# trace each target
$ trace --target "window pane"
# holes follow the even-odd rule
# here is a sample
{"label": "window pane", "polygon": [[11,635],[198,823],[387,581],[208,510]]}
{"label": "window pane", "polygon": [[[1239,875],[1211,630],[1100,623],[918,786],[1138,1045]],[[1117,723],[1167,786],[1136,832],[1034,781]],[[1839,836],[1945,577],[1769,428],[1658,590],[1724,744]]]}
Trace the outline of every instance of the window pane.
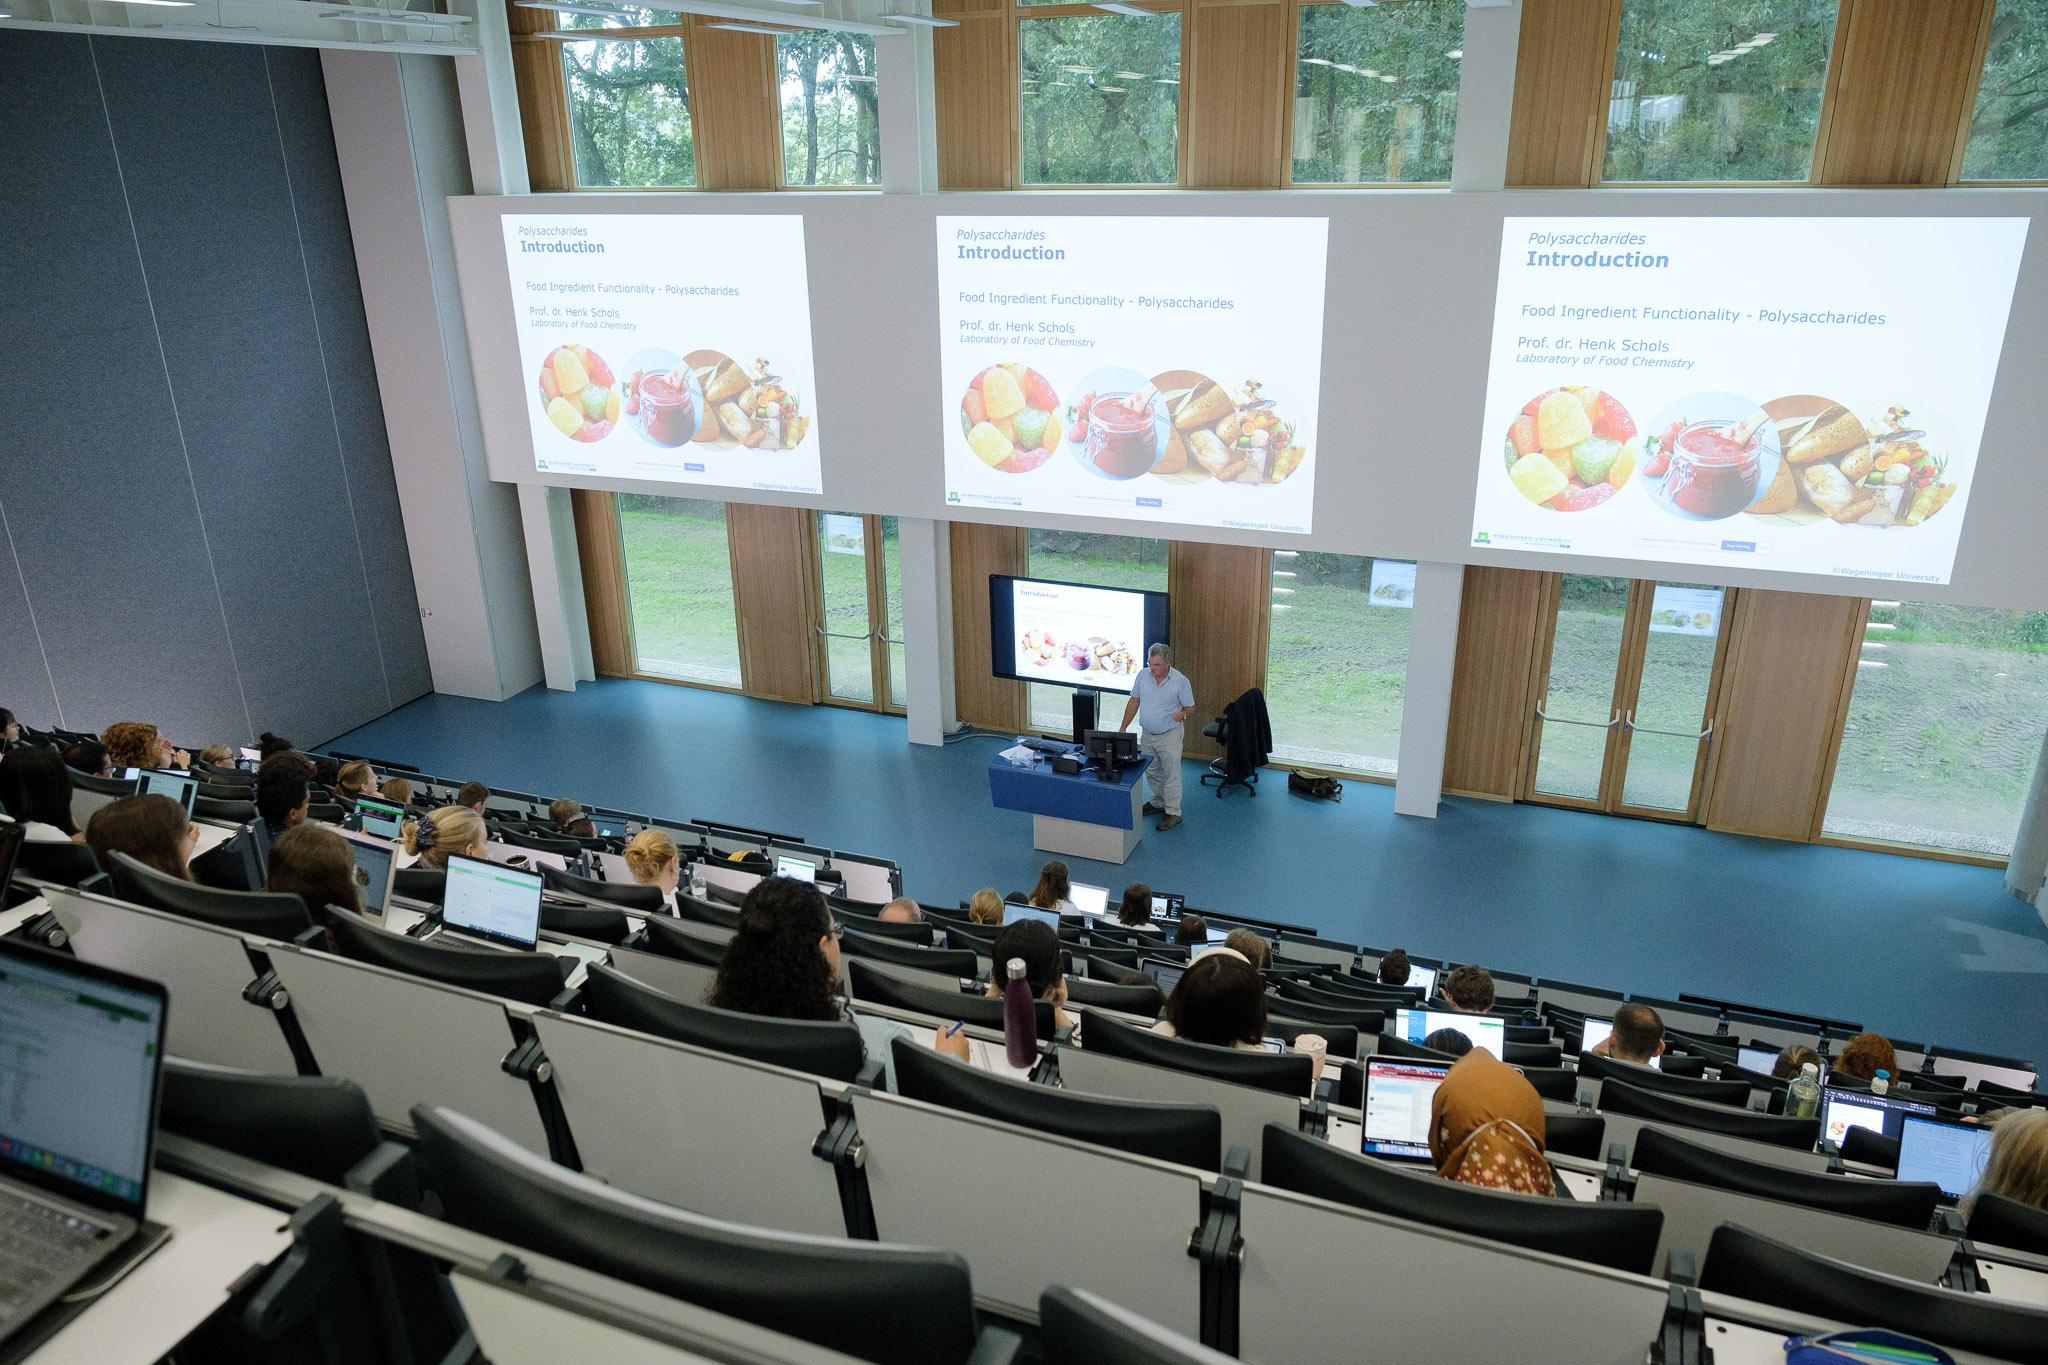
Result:
{"label": "window pane", "polygon": [[741,685],[736,618],[724,503],[633,494],[617,494],[638,672],[734,687]]}
{"label": "window pane", "polygon": [[1329,553],[1276,551],[1273,555],[1272,600],[1265,692],[1277,758],[1311,766],[1330,765],[1390,775],[1396,771],[1409,638],[1415,565],[1411,563]]}
{"label": "window pane", "polygon": [[899,532],[898,518],[884,515],[881,519],[884,556],[885,600],[885,635],[887,640],[890,681],[890,704],[898,708],[907,705],[905,656],[902,641],[904,637]]}
{"label": "window pane", "polygon": [[866,703],[873,701],[873,680],[869,637],[870,625],[866,572],[865,518],[859,515],[827,512],[818,516],[820,580],[827,663],[828,692],[832,697]]}
{"label": "window pane", "polygon": [[1173,184],[1178,178],[1178,94],[1180,70],[1180,15],[1167,13],[1152,18],[1106,15],[1021,20],[1022,169],[1026,184]]}
{"label": "window pane", "polygon": [[1547,719],[1540,727],[1538,757],[1533,789],[1540,794],[1590,800],[1598,798],[1613,716],[1612,706],[1630,588],[1627,578],[1564,574],[1562,581],[1551,654],[1547,694],[1541,707]]}
{"label": "window pane", "polygon": [[582,186],[687,187],[696,183],[682,39],[678,37],[561,42],[577,182]]}
{"label": "window pane", "polygon": [[1964,179],[2048,179],[2048,0],[1998,0],[1961,173]]}
{"label": "window pane", "polygon": [[1833,0],[1624,0],[1609,116],[1605,179],[1612,181],[1806,181],[1810,176],[1818,119],[1839,4]]}
{"label": "window pane", "polygon": [[1907,602],[1873,602],[1823,827],[1829,833],[2009,857],[2048,717],[2048,614]]}
{"label": "window pane", "polygon": [[[1168,590],[1168,541],[1157,539],[1033,529],[1029,533],[1029,573],[1032,577],[1095,585],[1162,591]],[[1028,683],[1030,726],[1060,732],[1070,731],[1073,689]],[[1122,700],[1113,694],[1097,702],[1107,724],[1113,725],[1121,718]]]}
{"label": "window pane", "polygon": [[1719,633],[1724,619],[1725,590],[1711,585],[1660,582],[1654,589],[1641,666],[1629,746],[1621,800],[1624,805],[1682,812],[1691,809],[1694,778],[1705,741],[1695,737],[1704,727]]}
{"label": "window pane", "polygon": [[786,185],[874,185],[880,183],[874,38],[864,35],[809,31],[777,37]]}
{"label": "window pane", "polygon": [[1300,7],[1293,130],[1293,180],[1298,183],[1331,183],[1448,181],[1450,176],[1465,6],[1462,0],[1408,0],[1362,9],[1339,3]]}

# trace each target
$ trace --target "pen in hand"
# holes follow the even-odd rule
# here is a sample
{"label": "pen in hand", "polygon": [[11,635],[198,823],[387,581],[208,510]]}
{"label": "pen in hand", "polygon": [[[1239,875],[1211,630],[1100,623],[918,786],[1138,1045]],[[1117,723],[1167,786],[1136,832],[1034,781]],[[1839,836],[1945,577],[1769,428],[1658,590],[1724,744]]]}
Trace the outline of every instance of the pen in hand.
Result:
{"label": "pen in hand", "polygon": [[941,1036],[943,1038],[950,1038],[961,1031],[964,1027],[964,1019],[958,1021],[944,1032]]}

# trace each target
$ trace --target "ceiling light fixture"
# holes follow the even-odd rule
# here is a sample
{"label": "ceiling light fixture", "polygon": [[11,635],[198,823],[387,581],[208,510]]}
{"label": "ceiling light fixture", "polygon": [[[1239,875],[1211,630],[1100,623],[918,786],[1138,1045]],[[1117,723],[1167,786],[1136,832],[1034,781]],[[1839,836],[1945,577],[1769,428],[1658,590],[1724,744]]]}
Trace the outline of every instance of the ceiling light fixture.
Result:
{"label": "ceiling light fixture", "polygon": [[192,7],[194,0],[115,0],[119,3],[152,5],[168,7]]}
{"label": "ceiling light fixture", "polygon": [[782,36],[794,31],[786,28],[779,28],[734,21],[720,21],[706,24],[706,28],[772,36]]}
{"label": "ceiling light fixture", "polygon": [[397,26],[449,28],[462,26],[473,21],[467,16],[421,12],[388,10],[379,8],[344,6],[319,11],[316,17]]}
{"label": "ceiling light fixture", "polygon": [[[903,36],[904,28],[875,23],[836,19],[809,12],[768,12],[762,7],[787,3],[789,0],[752,0],[751,4],[729,3],[724,0],[660,0],[660,11],[696,14],[710,18],[789,26],[796,29],[855,33],[873,36]],[[514,0],[515,7],[569,14],[581,14],[636,23],[640,11],[560,0]],[[807,10],[815,8],[808,0],[801,0]]]}
{"label": "ceiling light fixture", "polygon": [[907,24],[916,26],[933,28],[958,26],[957,20],[910,13],[885,13],[879,17],[882,22],[892,24]]}

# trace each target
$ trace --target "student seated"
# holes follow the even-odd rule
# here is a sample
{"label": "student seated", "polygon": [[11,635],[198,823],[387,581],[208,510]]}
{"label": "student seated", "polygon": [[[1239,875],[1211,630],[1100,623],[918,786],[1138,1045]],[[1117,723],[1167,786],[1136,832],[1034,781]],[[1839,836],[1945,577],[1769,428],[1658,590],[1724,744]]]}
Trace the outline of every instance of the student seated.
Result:
{"label": "student seated", "polygon": [[1409,979],[1411,968],[1408,956],[1403,949],[1397,948],[1381,957],[1378,972],[1378,981],[1382,984],[1397,986],[1406,985]]}
{"label": "student seated", "polygon": [[[1226,946],[1207,952],[1184,971],[1167,1000],[1162,1019],[1153,1031],[1190,1041],[1251,1051],[1262,1051],[1268,1017],[1263,980],[1242,955]],[[1300,1034],[1296,1040],[1298,1050],[1315,1052],[1323,1040],[1312,1034]],[[1323,1060],[1318,1054],[1313,1075],[1320,1078]]]}
{"label": "student seated", "polygon": [[226,745],[215,744],[203,747],[197,754],[197,759],[211,767],[222,768],[232,768],[237,755],[234,749]]}
{"label": "student seated", "polygon": [[1152,919],[1152,894],[1148,884],[1134,881],[1125,888],[1117,913],[1117,923],[1121,928],[1146,932],[1165,932]]}
{"label": "student seated", "polygon": [[362,915],[358,869],[349,843],[333,830],[322,826],[301,824],[285,830],[270,847],[266,888],[270,892],[297,894],[304,901],[313,922],[325,930],[328,924],[327,911],[329,905]]}
{"label": "student seated", "polygon": [[967,910],[970,922],[975,925],[1000,926],[1004,917],[1004,899],[990,887],[984,887],[973,894],[968,903]]}
{"label": "student seated", "polygon": [[1774,1079],[1794,1079],[1800,1075],[1804,1065],[1813,1064],[1818,1070],[1821,1065],[1820,1056],[1814,1048],[1800,1044],[1792,1044],[1785,1047],[1778,1056],[1771,1073]]}
{"label": "student seated", "polygon": [[68,769],[54,751],[32,746],[22,746],[8,751],[0,760],[0,806],[16,822],[24,826],[25,841],[51,844],[83,839],[71,816],[72,785]]}
{"label": "student seated", "polygon": [[884,904],[877,918],[885,922],[912,924],[921,922],[923,918],[922,909],[912,898],[899,896]]}
{"label": "student seated", "polygon": [[584,810],[578,802],[568,798],[558,798],[549,804],[549,820],[561,834],[575,838],[595,838],[597,833],[594,823],[586,817]]}
{"label": "student seated", "polygon": [[393,777],[383,782],[380,787],[380,799],[404,809],[411,803],[413,795],[412,785],[407,779]]}
{"label": "student seated", "polygon": [[489,792],[485,784],[473,780],[464,783],[458,791],[454,799],[454,805],[467,808],[481,815],[489,798]]}
{"label": "student seated", "polygon": [[1993,1135],[1987,1164],[1978,1184],[1960,1206],[1966,1221],[1974,1208],[1979,1194],[1994,1193],[2040,1209],[2048,1210],[2048,1109],[2007,1109],[1991,1119]]}
{"label": "student seated", "polygon": [[1445,1027],[1433,1031],[1422,1040],[1423,1047],[1460,1059],[1474,1048],[1474,1043],[1466,1033],[1455,1028]]}
{"label": "student seated", "polygon": [[1591,1049],[1592,1054],[1646,1066],[1666,1050],[1665,1031],[1661,1018],[1655,1010],[1631,1001],[1615,1007],[1610,1035]]}
{"label": "student seated", "polygon": [[338,803],[350,810],[354,809],[356,800],[362,797],[378,798],[380,793],[375,771],[368,762],[357,760],[340,766],[333,787],[333,793]]}
{"label": "student seated", "polygon": [[478,812],[460,806],[437,808],[421,820],[406,822],[402,828],[403,848],[407,854],[416,855],[418,866],[432,870],[445,871],[451,856],[463,856],[481,860],[485,858],[489,831]]}
{"label": "student seated", "polygon": [[264,764],[255,783],[255,804],[265,826],[269,841],[273,845],[283,833],[306,820],[310,805],[310,789],[304,769],[298,762],[272,760]]}
{"label": "student seated", "polygon": [[1555,1194],[1551,1169],[1544,1153],[1545,1123],[1542,1099],[1521,1073],[1483,1049],[1473,1048],[1452,1065],[1431,1099],[1430,1151],[1440,1176],[1459,1182],[1518,1193],[1547,1196]]}
{"label": "student seated", "polygon": [[105,778],[112,776],[113,767],[104,746],[96,741],[82,741],[64,750],[62,756],[65,766],[73,771],[96,777]]}
{"label": "student seated", "polygon": [[114,723],[103,732],[101,740],[115,768],[185,769],[189,767],[190,756],[161,735],[156,727],[146,723],[126,721]]}
{"label": "student seated", "polygon": [[257,746],[259,764],[279,754],[286,754],[294,752],[296,747],[291,741],[267,731],[260,735]]}
{"label": "student seated", "polygon": [[1443,981],[1441,992],[1449,1010],[1460,1013],[1483,1014],[1492,1009],[1496,996],[1493,979],[1485,968],[1472,964],[1466,964],[1453,970]]}
{"label": "student seated", "polygon": [[1271,968],[1273,954],[1272,945],[1268,940],[1248,929],[1239,928],[1231,930],[1224,940],[1225,946],[1243,955],[1255,970],[1264,971]]}
{"label": "student seated", "polygon": [[991,955],[992,967],[988,995],[997,998],[1003,994],[1008,978],[1007,964],[1012,960],[1021,960],[1025,966],[1025,977],[1035,999],[1053,1003],[1055,1027],[1071,1027],[1075,1021],[1063,1009],[1068,995],[1061,948],[1055,931],[1041,921],[1025,920],[1002,928],[995,938]]}
{"label": "student seated", "polygon": [[1178,922],[1173,938],[1175,944],[1181,946],[1194,946],[1206,944],[1208,940],[1208,931],[1205,918],[1198,914],[1184,914]]}
{"label": "student seated", "polygon": [[197,845],[199,829],[188,820],[181,804],[171,797],[154,794],[121,797],[97,809],[89,819],[85,837],[103,869],[112,867],[112,854],[121,852],[158,871],[181,880],[192,881],[188,863]]}
{"label": "student seated", "polygon": [[339,761],[327,756],[316,756],[313,760],[313,781],[328,794],[333,794],[338,784],[342,765]]}
{"label": "student seated", "polygon": [[643,829],[626,844],[623,857],[636,884],[657,887],[662,891],[665,903],[671,914],[676,912],[676,896],[681,879],[681,869],[678,851],[670,836],[658,829]]}
{"label": "student seated", "polygon": [[1038,882],[1027,898],[1027,904],[1038,909],[1055,910],[1063,914],[1079,913],[1072,901],[1068,865],[1062,860],[1051,860],[1043,865]]}
{"label": "student seated", "polygon": [[1895,1050],[1889,1040],[1878,1034],[1867,1032],[1854,1036],[1846,1043],[1834,1064],[1834,1071],[1869,1081],[1873,1080],[1879,1070],[1886,1071],[1894,1084],[1898,1082],[1900,1074]]}
{"label": "student seated", "polygon": [[0,746],[11,744],[19,740],[22,732],[20,724],[12,711],[0,706]]}
{"label": "student seated", "polygon": [[[782,1019],[830,1021],[850,1017],[860,1029],[868,1058],[882,1061],[890,1089],[894,1090],[892,1039],[915,1036],[907,1024],[855,1012],[838,992],[839,930],[824,896],[813,883],[782,877],[766,877],[749,890],[741,906],[736,932],[728,944],[706,1003],[718,1008]],[[942,1028],[937,1037],[938,1050],[965,1061],[970,1054],[965,1032],[946,1038]]]}

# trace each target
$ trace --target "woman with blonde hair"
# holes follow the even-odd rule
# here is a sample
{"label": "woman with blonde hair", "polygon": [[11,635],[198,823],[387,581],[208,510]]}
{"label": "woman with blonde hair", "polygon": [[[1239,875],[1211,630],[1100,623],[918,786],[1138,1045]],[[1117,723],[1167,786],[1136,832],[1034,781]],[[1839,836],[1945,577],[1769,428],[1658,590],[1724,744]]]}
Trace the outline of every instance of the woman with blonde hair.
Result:
{"label": "woman with blonde hair", "polygon": [[670,836],[659,829],[642,829],[624,848],[623,857],[636,884],[659,887],[672,913],[676,908],[675,899],[681,879],[681,867],[677,848]]}
{"label": "woman with blonde hair", "polygon": [[380,794],[377,778],[374,770],[367,761],[356,760],[345,764],[339,769],[333,789],[333,793],[340,804],[352,810],[357,799],[363,797],[378,798]]}
{"label": "woman with blonde hair", "polygon": [[482,817],[476,812],[460,806],[446,806],[432,811],[423,820],[411,821],[404,824],[402,838],[405,851],[417,856],[419,866],[433,870],[446,871],[449,857],[458,855],[478,859],[485,859],[488,830]]}
{"label": "woman with blonde hair", "polygon": [[1977,1185],[1962,1202],[1961,1211],[1967,1221],[1980,1194],[1993,1193],[2039,1209],[2048,1210],[2048,1110],[2028,1108],[2004,1110],[1990,1120],[1993,1134],[1987,1166]]}
{"label": "woman with blonde hair", "polygon": [[111,869],[113,853],[125,853],[147,866],[179,880],[192,881],[188,863],[196,847],[199,833],[178,801],[165,795],[136,795],[117,799],[96,810],[89,820],[85,837],[103,869]]}
{"label": "woman with blonde hair", "polygon": [[226,745],[214,744],[203,747],[197,755],[198,760],[212,767],[221,768],[232,768],[236,757],[235,750]]}
{"label": "woman with blonde hair", "polygon": [[178,749],[152,725],[140,722],[124,721],[110,725],[100,739],[114,768],[149,768],[164,769],[189,767],[190,755]]}
{"label": "woman with blonde hair", "polygon": [[411,803],[413,792],[411,783],[407,779],[393,777],[380,784],[379,798],[389,803],[403,808]]}
{"label": "woman with blonde hair", "polygon": [[984,887],[973,894],[968,903],[967,909],[970,922],[976,925],[1001,926],[1004,916],[1004,901],[993,888]]}

